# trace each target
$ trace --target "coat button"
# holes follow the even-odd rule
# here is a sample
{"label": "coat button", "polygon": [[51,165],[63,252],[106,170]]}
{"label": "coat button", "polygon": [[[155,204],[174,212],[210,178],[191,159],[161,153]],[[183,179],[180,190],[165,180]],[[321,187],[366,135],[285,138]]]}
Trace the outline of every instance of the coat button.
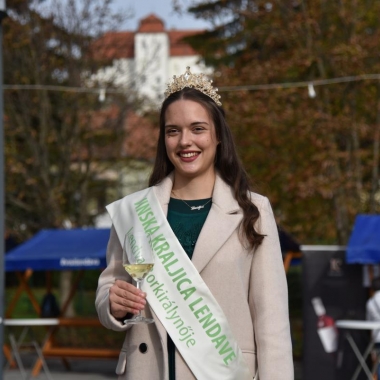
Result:
{"label": "coat button", "polygon": [[144,354],[145,353],[146,353],[148,349],[147,344],[143,343],[142,342],[139,346],[139,351]]}

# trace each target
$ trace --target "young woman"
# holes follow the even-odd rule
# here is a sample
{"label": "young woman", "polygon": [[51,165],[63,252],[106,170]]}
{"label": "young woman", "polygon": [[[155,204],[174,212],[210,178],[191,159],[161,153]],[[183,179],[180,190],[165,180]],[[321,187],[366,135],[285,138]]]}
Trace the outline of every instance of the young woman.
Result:
{"label": "young woman", "polygon": [[[179,380],[197,379],[204,380],[222,379],[231,380],[255,379],[266,380],[289,380],[294,379],[288,310],[287,286],[275,220],[268,199],[250,191],[247,176],[237,156],[233,140],[217,92],[202,74],[196,76],[187,68],[186,73],[177,78],[169,85],[160,113],[160,131],[154,168],[149,182],[150,188],[126,197],[108,207],[113,223],[107,253],[107,267],[100,276],[96,300],[96,306],[101,323],[108,328],[126,333],[117,368],[120,379]],[[143,292],[136,288],[122,266],[122,236],[130,228],[143,227],[153,242],[156,259],[153,271],[146,277]],[[152,324],[124,325],[123,320],[141,311],[156,321]]]}

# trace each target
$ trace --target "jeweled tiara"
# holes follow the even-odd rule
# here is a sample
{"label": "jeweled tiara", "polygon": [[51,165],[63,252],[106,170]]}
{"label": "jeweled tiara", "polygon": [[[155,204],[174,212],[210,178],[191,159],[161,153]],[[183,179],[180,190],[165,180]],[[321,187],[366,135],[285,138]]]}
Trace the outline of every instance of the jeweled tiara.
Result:
{"label": "jeweled tiara", "polygon": [[181,90],[186,87],[195,89],[212,98],[219,107],[223,104],[220,101],[221,96],[217,93],[218,89],[212,86],[212,80],[208,80],[204,74],[192,74],[189,67],[190,66],[186,67],[186,72],[178,77],[175,74],[173,77],[173,81],[167,85],[167,88],[164,94],[166,98],[172,94]]}

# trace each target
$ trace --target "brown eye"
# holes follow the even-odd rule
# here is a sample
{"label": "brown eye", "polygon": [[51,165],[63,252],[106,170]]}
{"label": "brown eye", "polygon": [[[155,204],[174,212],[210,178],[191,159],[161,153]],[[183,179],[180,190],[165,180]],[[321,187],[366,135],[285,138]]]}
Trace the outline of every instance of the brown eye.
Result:
{"label": "brown eye", "polygon": [[173,135],[177,133],[178,131],[178,130],[174,128],[170,128],[166,130],[166,134],[169,135]]}

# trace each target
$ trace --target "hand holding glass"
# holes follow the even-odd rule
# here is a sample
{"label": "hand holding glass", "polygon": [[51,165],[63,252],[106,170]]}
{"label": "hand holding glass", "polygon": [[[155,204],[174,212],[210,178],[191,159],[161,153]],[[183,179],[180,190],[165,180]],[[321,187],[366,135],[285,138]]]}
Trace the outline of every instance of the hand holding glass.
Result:
{"label": "hand holding glass", "polygon": [[[131,229],[125,236],[123,247],[123,266],[136,283],[137,289],[140,289],[141,283],[153,267],[154,263],[154,255],[151,244],[150,238],[143,232],[135,232]],[[154,319],[146,318],[141,315],[141,310],[140,312],[132,318],[124,321],[125,324],[132,324],[143,323],[148,324],[154,322]]]}

